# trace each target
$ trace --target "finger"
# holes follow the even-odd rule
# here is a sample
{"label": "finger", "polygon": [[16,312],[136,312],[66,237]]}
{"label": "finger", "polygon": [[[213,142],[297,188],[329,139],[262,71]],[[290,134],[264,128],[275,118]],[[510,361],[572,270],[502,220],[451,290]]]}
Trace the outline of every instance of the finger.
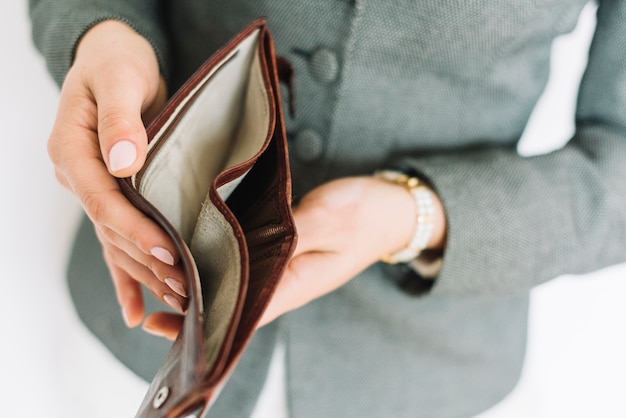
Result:
{"label": "finger", "polygon": [[166,285],[157,279],[151,271],[133,259],[124,252],[113,246],[110,245],[105,248],[106,258],[110,266],[114,266],[122,270],[128,275],[138,282],[144,284],[153,294],[156,298],[180,313],[184,313],[184,306],[186,306],[186,300],[174,292]]}
{"label": "finger", "polygon": [[[137,262],[147,267],[156,277],[160,281],[166,284],[172,290],[182,297],[187,297],[186,282],[184,279],[184,274],[180,266],[173,266],[168,263],[165,263],[154,255],[148,255],[139,250],[135,245],[118,234],[113,230],[105,226],[98,226],[98,236],[112,245],[118,248],[127,254]],[[163,256],[156,251],[156,256]]]}
{"label": "finger", "polygon": [[165,312],[156,312],[146,317],[142,327],[145,331],[157,336],[164,337],[170,340],[175,340],[182,327],[184,319],[184,316]]}
{"label": "finger", "polygon": [[109,268],[116,293],[116,296],[121,308],[123,318],[127,326],[131,328],[135,327],[141,323],[144,315],[144,304],[140,284],[131,277],[123,270],[115,265],[107,263]]}
{"label": "finger", "polygon": [[148,103],[148,105],[143,112],[142,117],[145,125],[147,126],[158,114],[166,101],[167,97],[167,86],[165,81],[163,77],[160,77],[159,80],[158,89],[155,97],[153,101]]}
{"label": "finger", "polygon": [[[175,264],[177,257],[175,247],[167,235],[161,228],[139,211],[122,195],[116,180],[112,177],[103,163],[98,143],[94,119],[96,110],[90,98],[81,93],[62,93],[57,120],[48,144],[48,152],[56,168],[57,176],[62,183],[77,196],[86,212],[94,224],[107,226],[134,244],[146,254],[151,254],[167,264]],[[77,84],[73,79],[66,84]],[[70,91],[78,89],[72,85]]]}
{"label": "finger", "polygon": [[71,189],[70,185],[65,176],[60,170],[55,167],[55,176],[58,183],[62,185],[65,189],[71,190]]}
{"label": "finger", "polygon": [[72,172],[82,172],[81,177],[67,176],[72,190],[78,197],[87,214],[94,224],[108,228],[138,248],[144,254],[153,256],[165,264],[172,266],[176,264],[178,256],[174,245],[166,233],[155,223],[134,207],[121,192],[117,184],[100,163],[99,167],[93,161],[83,160],[72,162]]}
{"label": "finger", "polygon": [[91,87],[97,103],[98,135],[101,152],[110,173],[118,177],[127,177],[137,172],[144,165],[147,146],[147,138],[142,118],[142,109],[147,99],[147,89],[140,87],[146,83],[133,68],[124,67],[106,77],[95,79]]}

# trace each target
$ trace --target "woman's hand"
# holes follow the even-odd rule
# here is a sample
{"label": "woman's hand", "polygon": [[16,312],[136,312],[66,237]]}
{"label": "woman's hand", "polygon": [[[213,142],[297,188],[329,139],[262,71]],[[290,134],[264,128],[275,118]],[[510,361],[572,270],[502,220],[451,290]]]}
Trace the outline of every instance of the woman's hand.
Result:
{"label": "woman's hand", "polygon": [[[405,247],[412,238],[416,225],[416,209],[414,200],[405,188],[373,177],[355,177],[336,180],[322,185],[306,195],[294,212],[298,235],[298,244],[294,254],[272,300],[261,321],[261,325],[267,324],[282,314],[300,307],[340,287],[385,255]],[[435,229],[428,248],[442,248],[445,237],[445,219],[442,204],[433,192],[436,215]]]}
{"label": "woman's hand", "polygon": [[[406,246],[412,237],[416,222],[416,208],[412,197],[405,188],[373,177],[353,177],[333,181],[318,187],[305,196],[294,210],[295,225],[298,231],[298,245],[272,300],[259,325],[267,324],[282,314],[300,307],[342,286],[362,271],[388,254]],[[171,339],[175,338],[182,322],[182,317],[160,313],[147,317],[143,327],[151,332]],[[433,192],[436,215],[435,229],[428,248],[442,248],[445,237],[445,220],[442,204]]]}
{"label": "woman's hand", "polygon": [[177,260],[173,244],[160,228],[131,205],[120,191],[115,177],[125,177],[136,173],[143,165],[146,157],[147,139],[143,120],[150,121],[166,100],[166,90],[153,49],[147,41],[122,22],[106,21],[96,25],[85,34],[78,46],[74,62],[63,84],[57,118],[48,143],[48,149],[59,182],[76,196],[93,222],[103,247],[105,260],[110,270],[125,320],[129,326],[137,326],[142,320],[145,313],[140,284],[146,284],[157,298],[180,310],[185,303],[182,273],[174,266]]}

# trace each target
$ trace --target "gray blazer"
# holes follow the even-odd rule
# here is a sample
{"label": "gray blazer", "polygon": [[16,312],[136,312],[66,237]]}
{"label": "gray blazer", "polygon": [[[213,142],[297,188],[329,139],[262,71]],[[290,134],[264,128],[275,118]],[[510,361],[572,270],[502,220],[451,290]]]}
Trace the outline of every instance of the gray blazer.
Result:
{"label": "gray blazer", "polygon": [[[287,122],[296,199],[320,183],[342,176],[369,173],[378,168],[399,165],[411,168],[430,181],[444,202],[449,228],[443,267],[433,287],[416,297],[397,288],[404,271],[376,264],[343,287],[261,330],[211,413],[215,416],[249,416],[264,378],[276,338],[286,341],[289,410],[291,417],[467,417],[484,410],[504,397],[517,382],[524,357],[529,289],[560,274],[585,273],[626,259],[626,1],[600,0],[597,29],[579,94],[575,135],[562,150],[525,159],[516,153],[516,146],[530,114],[547,81],[551,43],[555,37],[572,29],[586,0],[381,1],[367,0],[266,1],[236,0],[225,2],[198,0],[158,3],[152,0],[30,0],[34,39],[59,84],[67,72],[77,40],[94,22],[110,18],[126,21],[152,42],[173,90],[212,52],[255,17],[266,15],[279,53],[289,59],[296,69],[297,116]],[[69,268],[70,287],[80,316],[111,351],[140,375],[150,380],[168,345],[140,331],[125,330],[93,231],[84,223]]]}

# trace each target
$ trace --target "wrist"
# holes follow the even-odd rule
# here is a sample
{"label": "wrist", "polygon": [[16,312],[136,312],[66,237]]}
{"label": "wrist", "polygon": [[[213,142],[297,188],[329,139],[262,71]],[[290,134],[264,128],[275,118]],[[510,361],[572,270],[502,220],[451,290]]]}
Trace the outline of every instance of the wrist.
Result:
{"label": "wrist", "polygon": [[426,250],[444,250],[447,225],[443,205],[435,191],[425,183],[417,178],[397,171],[386,170],[375,173],[375,177],[399,189],[403,189],[407,196],[411,196],[413,203],[413,209],[410,216],[405,219],[402,223],[410,234],[404,245],[389,253],[383,257],[383,261],[394,264],[400,262],[408,262],[413,260]]}

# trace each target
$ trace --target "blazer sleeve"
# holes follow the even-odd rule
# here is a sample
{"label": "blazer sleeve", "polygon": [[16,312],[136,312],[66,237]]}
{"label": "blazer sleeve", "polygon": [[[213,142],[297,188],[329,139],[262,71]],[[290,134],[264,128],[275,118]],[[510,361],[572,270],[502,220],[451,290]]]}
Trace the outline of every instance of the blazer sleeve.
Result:
{"label": "blazer sleeve", "polygon": [[443,201],[448,221],[448,239],[442,269],[430,293],[485,293],[522,291],[562,274],[581,274],[626,260],[626,47],[626,2],[619,0],[602,0],[597,11],[597,26],[579,93],[576,116],[576,133],[565,147],[549,154],[525,158],[517,154],[515,148],[478,148],[450,154],[404,159],[401,164],[415,170],[430,181]]}
{"label": "blazer sleeve", "polygon": [[152,44],[160,64],[161,73],[167,78],[167,40],[161,23],[161,9],[160,0],[29,0],[29,10],[32,26],[32,34],[35,45],[44,56],[50,73],[57,84],[61,85],[73,61],[76,46],[84,33],[95,24],[105,20],[118,20],[126,23],[143,36]]}

